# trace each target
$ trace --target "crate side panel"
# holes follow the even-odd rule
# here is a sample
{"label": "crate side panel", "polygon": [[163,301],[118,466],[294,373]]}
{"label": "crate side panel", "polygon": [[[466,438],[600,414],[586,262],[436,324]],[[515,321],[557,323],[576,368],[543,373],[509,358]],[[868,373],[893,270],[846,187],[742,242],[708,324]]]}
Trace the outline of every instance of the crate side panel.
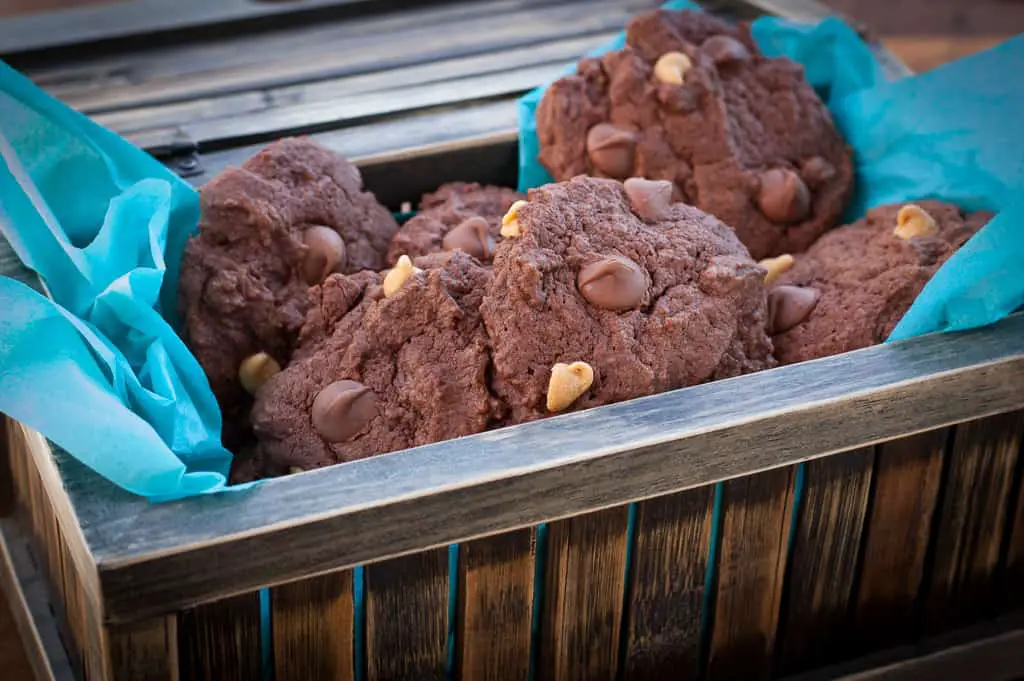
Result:
{"label": "crate side panel", "polygon": [[456,678],[468,681],[528,680],[530,673],[531,627],[533,614],[536,543],[536,530],[531,528],[464,543],[459,548],[458,589],[456,635]]}
{"label": "crate side panel", "polygon": [[918,603],[942,474],[944,455],[951,429],[943,428],[884,443],[878,447],[874,476],[874,492],[868,516],[854,620],[853,640],[866,652],[909,642],[914,637]]}
{"label": "crate side panel", "polygon": [[617,673],[620,639],[622,628],[628,524],[628,507],[622,506],[553,522],[549,525],[545,569],[544,602],[540,633],[537,678],[542,680],[583,681],[615,678]]}
{"label": "crate side panel", "polygon": [[447,667],[449,578],[448,548],[439,548],[370,565],[365,568],[366,600],[366,653],[368,681],[429,680],[443,681]]}
{"label": "crate side panel", "polygon": [[786,675],[834,663],[853,656],[848,637],[857,566],[868,505],[875,448],[863,448],[811,461],[806,465],[804,492],[798,513],[780,627],[781,639],[777,659],[779,672]]}
{"label": "crate side panel", "polygon": [[925,602],[924,628],[927,633],[935,633],[969,624],[990,614],[995,604],[1000,554],[1008,510],[1010,493],[1021,444],[1021,435],[1024,430],[1024,412],[1014,412],[969,422],[957,426],[945,473],[945,486],[935,540],[934,562]]}
{"label": "crate side panel", "polygon": [[795,475],[796,467],[787,467],[728,481],[724,484],[713,630],[708,663],[708,678],[712,681],[722,681],[740,678],[750,681],[769,678],[771,671],[792,520]]}
{"label": "crate side panel", "polygon": [[177,617],[172,615],[124,625],[114,625],[106,629],[106,637],[109,654],[109,680],[114,681],[179,681],[178,662]]}
{"label": "crate side panel", "polygon": [[663,678],[666,670],[673,670],[674,678],[684,681],[698,678],[702,645],[701,636],[714,501],[714,485],[638,503],[627,620],[628,624],[624,676],[629,681],[657,680]]}
{"label": "crate side panel", "polygon": [[178,628],[179,669],[182,678],[197,681],[250,681],[261,677],[261,632],[259,592],[252,592],[193,608],[179,613]]}
{"label": "crate side panel", "polygon": [[352,571],[345,570],[286,584],[270,589],[275,681],[351,681],[354,677],[354,604]]}

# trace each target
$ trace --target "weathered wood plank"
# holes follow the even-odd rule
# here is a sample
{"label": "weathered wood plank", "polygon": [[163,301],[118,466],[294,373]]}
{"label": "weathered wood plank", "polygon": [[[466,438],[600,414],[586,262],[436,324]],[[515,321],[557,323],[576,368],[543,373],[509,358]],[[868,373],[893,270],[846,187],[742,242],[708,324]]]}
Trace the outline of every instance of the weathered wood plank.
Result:
{"label": "weathered wood plank", "polygon": [[942,474],[944,454],[951,430],[943,428],[884,443],[878,447],[874,477],[874,493],[867,523],[855,619],[853,640],[866,652],[909,642],[915,634],[917,600],[921,587]]}
{"label": "weathered wood plank", "polygon": [[1013,412],[966,423],[957,427],[947,464],[941,512],[935,540],[934,562],[925,602],[925,631],[935,632],[966,625],[987,615],[995,605],[1000,554],[1008,513],[1009,495],[1024,433],[1024,412]]}
{"label": "weathered wood plank", "polygon": [[455,677],[467,681],[528,681],[530,673],[531,626],[533,613],[536,531],[531,528],[464,543],[459,548]]}
{"label": "weathered wood plank", "polygon": [[[786,465],[979,416],[1024,407],[1024,316],[1016,315],[1001,323],[971,332],[924,337],[829,358],[566,415],[275,480],[245,494],[212,496],[173,504],[149,504],[120,491],[85,470],[65,482],[100,566],[109,621],[141,618],[224,594],[382,559],[423,548],[491,534]],[[196,565],[212,565],[218,570],[195,570]]]}
{"label": "weathered wood plank", "polygon": [[252,681],[260,678],[261,668],[260,629],[260,605],[258,592],[252,592],[183,611],[178,617],[178,643],[180,676],[191,681]]}
{"label": "weathered wood plank", "polygon": [[109,651],[110,681],[179,681],[178,656],[177,616],[171,615],[124,625],[116,625],[106,629],[106,638]]}
{"label": "weathered wood plank", "polygon": [[1019,461],[1018,466],[1018,491],[1014,513],[1010,520],[1012,524],[1006,554],[1002,594],[1000,602],[1004,610],[1011,610],[1024,609],[1024,461]]}
{"label": "weathered wood plank", "polygon": [[628,608],[627,645],[624,664],[624,678],[628,681],[654,681],[664,678],[666,670],[672,670],[673,678],[684,681],[698,678],[702,643],[701,636],[714,500],[714,485],[694,490],[638,502],[631,573],[632,580]]}
{"label": "weathered wood plank", "polygon": [[275,675],[275,681],[349,681],[354,678],[354,618],[353,577],[351,571],[340,571],[271,588],[272,629]]}
{"label": "weathered wood plank", "polygon": [[366,598],[366,651],[368,681],[441,681],[445,679],[447,659],[449,579],[448,548],[439,548],[370,565],[365,568]]}
{"label": "weathered wood plank", "polygon": [[786,675],[835,663],[855,656],[858,651],[848,643],[857,568],[868,505],[875,452],[873,448],[864,448],[808,462],[805,469],[803,494],[798,511],[795,533],[788,571],[779,650],[776,657],[779,673]]}
{"label": "weathered wood plank", "polygon": [[796,467],[787,467],[727,481],[723,490],[720,548],[717,567],[717,591],[707,677],[712,681],[766,679],[770,676],[792,523],[793,489]]}
{"label": "weathered wood plank", "polygon": [[548,526],[543,615],[540,630],[537,677],[552,681],[581,681],[614,679],[618,668],[619,646],[623,615],[628,519],[628,507],[622,506],[553,522]]}

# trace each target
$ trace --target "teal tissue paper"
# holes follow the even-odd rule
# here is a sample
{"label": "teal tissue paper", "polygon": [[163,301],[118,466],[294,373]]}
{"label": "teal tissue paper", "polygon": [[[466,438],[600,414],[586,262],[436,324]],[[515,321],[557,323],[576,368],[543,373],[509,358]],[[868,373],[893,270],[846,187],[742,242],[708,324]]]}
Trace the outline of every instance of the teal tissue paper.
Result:
{"label": "teal tissue paper", "polygon": [[198,193],[150,156],[47,95],[6,65],[0,62],[0,229],[23,262],[38,273],[50,299],[13,280],[0,278],[0,411],[34,428],[115,484],[157,501],[224,489],[232,456],[220,445],[221,415],[201,368],[167,320],[174,317],[178,262],[186,241],[196,228],[199,212]]}

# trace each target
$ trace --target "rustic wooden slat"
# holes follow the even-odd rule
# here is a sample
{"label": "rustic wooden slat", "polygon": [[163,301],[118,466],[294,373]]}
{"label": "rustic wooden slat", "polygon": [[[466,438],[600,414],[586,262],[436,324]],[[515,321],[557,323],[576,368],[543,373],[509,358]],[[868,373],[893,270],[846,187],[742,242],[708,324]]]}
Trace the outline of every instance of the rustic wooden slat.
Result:
{"label": "rustic wooden slat", "polygon": [[63,580],[59,594],[63,608],[61,622],[61,629],[70,662],[80,677],[86,673],[85,659],[86,641],[85,601],[78,570],[75,567],[67,546],[62,544],[61,548]]}
{"label": "rustic wooden slat", "polygon": [[779,673],[786,675],[834,663],[855,656],[858,651],[848,643],[857,566],[868,505],[874,459],[874,448],[864,448],[808,462],[805,469],[803,493],[798,512],[788,571],[779,649],[776,659]]}
{"label": "rustic wooden slat", "polygon": [[[144,618],[214,598],[441,545],[705,485],[721,480],[787,465],[972,418],[1024,407],[1024,316],[1015,315],[996,325],[970,332],[923,337],[769,371],[552,418],[270,481],[244,494],[217,495],[170,504],[152,504],[117,489],[80,465],[63,459],[66,486],[101,571],[108,622]],[[194,566],[217,564],[217,570],[197,570]]]}
{"label": "rustic wooden slat", "polygon": [[1018,491],[1014,513],[1010,520],[1012,524],[1008,541],[1003,579],[1003,587],[1000,603],[1004,609],[1011,610],[1024,609],[1024,461],[1018,461],[1017,479]]}
{"label": "rustic wooden slat", "polygon": [[177,616],[169,615],[124,625],[115,625],[105,630],[109,654],[109,681],[179,681],[178,656]]}
{"label": "rustic wooden slat", "polygon": [[926,597],[924,626],[927,632],[936,632],[965,625],[983,617],[991,611],[994,605],[1001,547],[1008,513],[1009,495],[1024,433],[1024,412],[1013,412],[966,423],[957,427],[947,464],[941,513],[935,538],[934,563]]}
{"label": "rustic wooden slat", "polygon": [[866,528],[855,618],[854,633],[851,637],[865,652],[908,642],[914,636],[916,624],[916,607],[921,586],[942,473],[944,453],[951,430],[943,428],[884,443],[878,447],[874,476],[874,492]]}
{"label": "rustic wooden slat", "polygon": [[707,676],[710,681],[767,679],[770,675],[792,524],[793,491],[795,467],[787,467],[725,482],[723,492],[720,547],[717,568],[717,591]]}
{"label": "rustic wooden slat", "polygon": [[439,548],[367,566],[365,570],[366,645],[367,681],[443,681],[446,675],[448,630],[449,570],[448,548]]}
{"label": "rustic wooden slat", "polygon": [[464,543],[459,548],[455,675],[463,681],[528,681],[530,673],[531,626],[533,613],[536,531],[531,528]]}
{"label": "rustic wooden slat", "polygon": [[178,629],[179,671],[181,678],[191,681],[252,681],[260,678],[261,668],[259,592],[252,592],[183,611],[179,616]]}
{"label": "rustic wooden slat", "polygon": [[618,668],[619,644],[622,628],[628,524],[628,507],[622,506],[553,522],[548,527],[543,612],[539,636],[538,678],[547,681],[580,681],[614,679]]}
{"label": "rustic wooden slat", "polygon": [[354,678],[354,619],[353,576],[351,571],[340,571],[271,588],[272,632],[275,674],[275,681],[349,681]]}
{"label": "rustic wooden slat", "polygon": [[0,413],[0,518],[14,513],[16,501],[16,491],[13,455],[9,441],[7,422],[8,418]]}
{"label": "rustic wooden slat", "polygon": [[627,607],[628,632],[624,665],[624,678],[628,681],[654,681],[664,678],[665,671],[671,669],[675,679],[686,681],[698,678],[702,643],[701,636],[714,500],[714,486],[656,498],[638,503],[635,530],[635,543],[632,555],[630,598]]}

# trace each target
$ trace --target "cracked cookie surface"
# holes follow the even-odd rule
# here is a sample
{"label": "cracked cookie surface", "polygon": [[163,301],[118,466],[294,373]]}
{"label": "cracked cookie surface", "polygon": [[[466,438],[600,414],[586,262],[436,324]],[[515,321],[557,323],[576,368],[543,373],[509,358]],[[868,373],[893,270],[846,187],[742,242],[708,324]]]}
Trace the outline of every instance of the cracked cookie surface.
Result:
{"label": "cracked cookie surface", "polygon": [[852,189],[853,171],[850,150],[835,129],[830,114],[806,80],[801,67],[788,59],[768,59],[760,53],[746,24],[734,26],[702,12],[660,10],[639,15],[629,24],[625,49],[580,61],[576,73],[558,80],[548,88],[536,111],[541,162],[558,181],[582,174],[623,180],[632,176],[673,182],[677,199],[698,207],[733,227],[755,259],[806,249],[819,235],[837,223]]}
{"label": "cracked cookie surface", "polygon": [[241,362],[255,353],[265,352],[282,366],[288,362],[307,308],[309,287],[332,271],[349,272],[383,267],[387,245],[397,226],[390,213],[363,189],[359,171],[344,158],[306,138],[290,138],[273,143],[237,168],[228,168],[200,189],[201,217],[198,234],[186,244],[181,265],[179,302],[184,322],[184,338],[205,371],[225,416],[224,444],[235,447],[246,432],[247,412],[252,400],[238,379]]}
{"label": "cracked cookie surface", "polygon": [[887,205],[870,210],[863,220],[833,230],[820,238],[806,253],[797,255],[793,266],[774,281],[769,292],[769,304],[776,318],[773,322],[775,353],[780,363],[787,364],[833,355],[881,343],[886,340],[935,272],[972,236],[992,218],[988,212],[964,213],[957,206],[937,201],[921,201],[916,204],[933,219],[934,234],[903,239],[894,233],[898,225],[897,216],[905,204]]}
{"label": "cracked cookie surface", "polygon": [[354,275],[333,275],[312,291],[310,311],[292,364],[269,381],[258,394],[252,417],[265,475],[283,474],[293,467],[309,469],[480,432],[502,419],[503,405],[489,392],[487,378],[491,350],[479,310],[491,273],[467,254],[457,252],[416,259],[415,264],[420,270],[387,298],[381,289],[385,273],[362,272]]}
{"label": "cracked cookie surface", "polygon": [[516,210],[520,235],[498,245],[491,280],[481,310],[493,348],[493,391],[509,406],[512,423],[547,416],[546,402],[553,365],[583,362],[593,368],[593,380],[570,408],[583,409],[772,367],[771,344],[765,332],[764,270],[753,261],[732,230],[717,219],[683,203],[670,204],[662,194],[664,182],[625,186],[614,180],[581,177],[531,190],[527,201]]}

